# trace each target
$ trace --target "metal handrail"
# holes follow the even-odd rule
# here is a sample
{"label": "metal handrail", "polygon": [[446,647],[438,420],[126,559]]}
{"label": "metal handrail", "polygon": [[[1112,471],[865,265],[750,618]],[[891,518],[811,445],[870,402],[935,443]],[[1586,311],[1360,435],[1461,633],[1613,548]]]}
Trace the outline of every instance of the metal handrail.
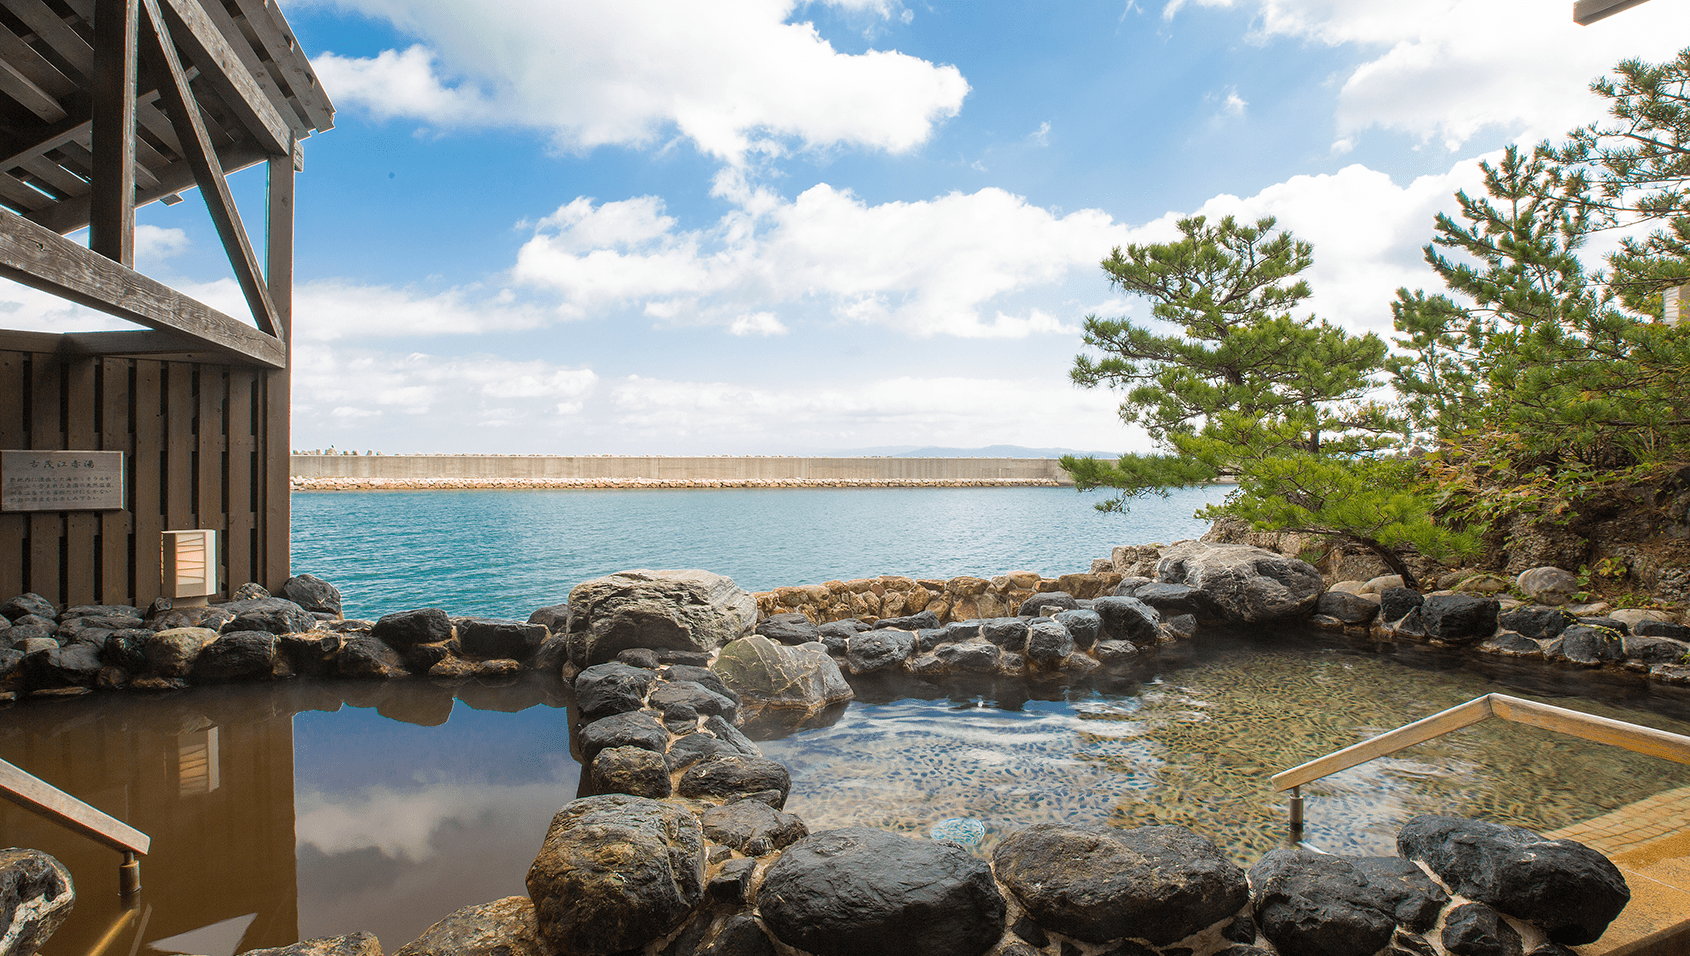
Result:
{"label": "metal handrail", "polygon": [[5,761],[0,759],[0,796],[61,826],[122,853],[125,857],[119,868],[120,895],[131,896],[140,890],[138,856],[147,854],[151,837]]}
{"label": "metal handrail", "polygon": [[1290,814],[1291,844],[1303,842],[1303,800],[1299,787],[1313,781],[1494,717],[1537,727],[1681,763],[1690,764],[1690,737],[1501,694],[1486,695],[1276,774],[1270,777],[1274,793],[1291,789]]}

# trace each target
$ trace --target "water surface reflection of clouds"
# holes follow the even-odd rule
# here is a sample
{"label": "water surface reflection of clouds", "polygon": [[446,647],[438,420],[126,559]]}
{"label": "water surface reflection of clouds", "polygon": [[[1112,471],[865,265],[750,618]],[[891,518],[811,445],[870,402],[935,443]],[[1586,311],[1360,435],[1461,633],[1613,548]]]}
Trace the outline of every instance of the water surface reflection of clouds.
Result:
{"label": "water surface reflection of clouds", "polygon": [[428,727],[392,720],[372,710],[348,707],[335,714],[301,713],[295,717],[296,834],[301,938],[373,931],[388,949],[403,945],[426,928],[405,914],[432,913],[439,917],[467,905],[523,893],[523,878],[553,813],[575,796],[580,768],[570,756],[566,711],[538,705],[515,714],[477,711],[458,700],[444,725]]}

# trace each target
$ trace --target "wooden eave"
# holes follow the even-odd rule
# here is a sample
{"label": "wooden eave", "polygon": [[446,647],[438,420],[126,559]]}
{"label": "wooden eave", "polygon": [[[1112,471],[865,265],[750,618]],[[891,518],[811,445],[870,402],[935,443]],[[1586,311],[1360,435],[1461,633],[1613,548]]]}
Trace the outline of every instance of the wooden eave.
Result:
{"label": "wooden eave", "polygon": [[[0,274],[158,331],[67,338],[55,351],[102,354],[210,354],[246,364],[285,368],[286,315],[270,299],[259,254],[251,248],[225,181],[226,175],[261,162],[302,168],[301,141],[333,126],[334,108],[274,0],[0,0],[0,232]],[[133,208],[200,188],[258,326],[239,321],[136,273],[132,268]],[[62,237],[83,228],[92,228],[89,247]],[[134,111],[113,127],[111,113],[130,102]],[[106,33],[96,33],[99,16],[106,16]]]}
{"label": "wooden eave", "polygon": [[1647,1],[1645,0],[1575,0],[1573,14],[1574,21],[1580,25],[1587,25],[1616,14]]}

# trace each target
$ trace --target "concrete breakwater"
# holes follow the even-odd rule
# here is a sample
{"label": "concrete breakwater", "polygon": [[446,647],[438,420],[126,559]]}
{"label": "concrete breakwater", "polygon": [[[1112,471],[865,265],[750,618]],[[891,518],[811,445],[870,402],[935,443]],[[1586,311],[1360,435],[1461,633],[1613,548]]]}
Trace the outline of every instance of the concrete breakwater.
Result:
{"label": "concrete breakwater", "polygon": [[296,454],[291,457],[292,486],[297,490],[599,488],[638,489],[663,488],[794,488],[1072,486],[1072,482],[1055,459],[986,458],[561,456],[517,455],[378,455]]}

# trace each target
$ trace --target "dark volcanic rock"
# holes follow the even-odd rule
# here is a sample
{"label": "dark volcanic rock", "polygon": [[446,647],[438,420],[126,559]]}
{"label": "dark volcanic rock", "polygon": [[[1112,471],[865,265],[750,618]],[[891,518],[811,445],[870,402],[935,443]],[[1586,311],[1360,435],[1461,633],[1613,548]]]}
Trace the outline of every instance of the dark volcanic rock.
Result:
{"label": "dark volcanic rock", "polygon": [[[1263,623],[1304,617],[1311,613],[1325,586],[1319,571],[1304,561],[1246,545],[1222,544],[1193,541],[1178,543],[1164,550],[1156,568],[1159,583],[1182,584],[1201,592],[1203,607],[1193,610],[1200,620],[1211,619],[1238,624]],[[1132,635],[1121,635],[1131,641]]]}
{"label": "dark volcanic rock", "polygon": [[34,615],[56,622],[58,615],[53,603],[42,596],[32,592],[15,596],[0,604],[0,615],[13,622],[26,615]]}
{"label": "dark volcanic rock", "polygon": [[527,875],[526,885],[535,908],[540,938],[557,956],[602,956],[636,950],[678,928],[703,898],[703,834],[697,818],[688,810],[653,800],[625,795],[604,795],[573,801],[555,815],[540,851]]}
{"label": "dark volcanic rock", "polygon": [[[1050,666],[1067,658],[1075,649],[1075,642],[1066,628],[1054,619],[1040,619],[1029,623],[1026,653],[1027,660],[1042,666]],[[1115,600],[1131,600],[1127,599],[1110,599]]]}
{"label": "dark volcanic rock", "polygon": [[775,808],[783,807],[791,787],[790,776],[784,765],[758,756],[708,756],[683,773],[676,790],[681,796],[729,799],[773,790],[780,794]]}
{"label": "dark volcanic rock", "polygon": [[1522,941],[1518,933],[1502,919],[1494,909],[1481,903],[1467,903],[1456,908],[1448,915],[1442,934],[1442,941],[1446,950],[1456,956],[1521,956],[1523,949]]}
{"label": "dark volcanic rock", "polygon": [[663,754],[635,746],[606,747],[598,752],[591,765],[592,780],[599,793],[621,793],[656,799],[668,797],[672,791],[670,776]]}
{"label": "dark volcanic rock", "polygon": [[1213,616],[1213,609],[1207,605],[1203,591],[1182,584],[1160,583],[1149,583],[1136,586],[1129,595],[1156,609],[1163,616],[1190,614],[1197,616]]}
{"label": "dark volcanic rock", "polygon": [[418,644],[435,644],[449,639],[453,636],[451,620],[444,610],[432,608],[398,612],[386,615],[377,620],[369,631],[370,635],[394,648],[403,650]]}
{"label": "dark volcanic rock", "polygon": [[1425,598],[1420,592],[1404,587],[1392,587],[1384,590],[1381,594],[1381,603],[1380,620],[1388,622],[1399,621],[1410,612],[1419,608],[1423,605]]}
{"label": "dark volcanic rock", "polygon": [[1690,643],[1668,637],[1635,634],[1627,636],[1623,639],[1624,655],[1626,659],[1652,664],[1685,662],[1690,656]]}
{"label": "dark volcanic rock", "polygon": [[636,711],[606,717],[586,725],[581,734],[582,760],[590,766],[601,750],[614,747],[636,747],[662,754],[669,743],[669,734],[659,721],[648,713]]}
{"label": "dark volcanic rock", "polygon": [[1514,631],[1529,638],[1546,639],[1558,636],[1568,626],[1577,622],[1575,617],[1564,609],[1537,605],[1523,605],[1498,614],[1498,626],[1503,629]]}
{"label": "dark volcanic rock", "polygon": [[154,616],[147,625],[153,631],[162,631],[180,628],[206,628],[217,631],[235,618],[235,614],[222,605],[208,605],[196,607],[172,608]]}
{"label": "dark volcanic rock", "polygon": [[224,633],[238,631],[262,631],[278,634],[309,631],[316,625],[317,619],[307,610],[291,600],[274,596],[245,601],[236,601],[227,603],[221,606],[236,616],[221,627]]}
{"label": "dark volcanic rock", "polygon": [[697,682],[682,680],[662,681],[650,695],[649,705],[667,714],[672,707],[683,706],[690,707],[694,715],[720,714],[732,720],[737,710],[735,702]]}
{"label": "dark volcanic rock", "polygon": [[[549,956],[539,938],[535,908],[529,897],[513,896],[491,902],[462,908],[433,925],[415,940],[399,948],[392,956]],[[380,956],[379,946],[373,956]]]}
{"label": "dark volcanic rock", "polygon": [[987,641],[1007,652],[1020,652],[1025,649],[1028,633],[1029,621],[1021,618],[993,618],[978,622],[980,635]]}
{"label": "dark volcanic rock", "polygon": [[54,858],[37,850],[12,848],[0,850],[0,940],[5,940],[7,956],[32,956],[62,924],[71,912],[75,897],[71,873]]}
{"label": "dark volcanic rock", "polygon": [[1435,594],[1426,597],[1420,609],[1422,621],[1428,636],[1443,643],[1458,644],[1472,643],[1492,637],[1497,630],[1500,604],[1496,599],[1460,594]]}
{"label": "dark volcanic rock", "polygon": [[282,586],[281,596],[293,602],[309,612],[322,612],[338,617],[342,615],[342,595],[332,584],[313,575],[302,574],[288,578]]}
{"label": "dark volcanic rock", "polygon": [[767,871],[758,893],[759,908],[769,931],[786,944],[822,956],[981,956],[1002,937],[1005,906],[986,864],[955,845],[919,840],[870,828],[853,827],[814,834],[791,846]]}
{"label": "dark volcanic rock", "polygon": [[457,635],[464,656],[480,659],[509,659],[525,662],[534,655],[549,634],[544,626],[513,621],[467,618],[456,621]]}
{"label": "dark volcanic rock", "polygon": [[1068,630],[1078,648],[1082,650],[1090,650],[1103,634],[1103,625],[1101,616],[1092,608],[1077,608],[1056,613],[1052,619],[1061,624]]}
{"label": "dark volcanic rock", "polygon": [[344,639],[340,634],[329,631],[311,631],[305,633],[282,635],[278,640],[277,651],[289,664],[296,674],[312,677],[324,676],[334,672],[336,661]]}
{"label": "dark volcanic rock", "polygon": [[388,679],[406,676],[407,672],[400,655],[392,646],[370,634],[355,634],[346,638],[336,659],[336,667],[340,676],[355,679]]}
{"label": "dark volcanic rock", "polygon": [[592,665],[581,671],[575,680],[574,687],[579,712],[583,721],[589,723],[617,714],[640,710],[645,698],[657,681],[657,676],[653,671],[616,662]]}
{"label": "dark volcanic rock", "polygon": [[981,640],[940,645],[934,652],[936,658],[944,663],[949,672],[964,673],[990,673],[996,670],[1001,654],[999,647]]}
{"label": "dark volcanic rock", "polygon": [[707,734],[697,733],[684,736],[674,742],[670,747],[666,756],[667,769],[672,772],[689,767],[701,760],[712,755],[742,755],[735,747],[727,742]]}
{"label": "dark volcanic rock", "polygon": [[204,648],[194,663],[192,678],[195,682],[212,683],[266,679],[273,675],[277,661],[278,635],[265,631],[231,631],[224,633]]}
{"label": "dark volcanic rock", "polygon": [[25,654],[20,663],[20,669],[28,686],[38,689],[73,687],[92,687],[102,667],[99,648],[93,644],[81,643],[33,650]]}
{"label": "dark volcanic rock", "polygon": [[1044,929],[1096,944],[1129,935],[1162,947],[1236,914],[1250,899],[1244,873],[1211,842],[1183,828],[1166,826],[1119,829],[1102,825],[1039,824],[1008,836],[996,849],[993,860],[997,877]]}
{"label": "dark volcanic rock", "polygon": [[851,636],[847,641],[847,661],[853,673],[864,674],[899,666],[913,655],[915,647],[914,634],[902,631],[886,629],[865,632]]}
{"label": "dark volcanic rock", "polygon": [[1097,643],[1092,650],[1100,664],[1110,667],[1119,667],[1136,661],[1140,653],[1139,649],[1129,641],[1105,640]]}
{"label": "dark volcanic rock", "polygon": [[1366,624],[1379,614],[1380,604],[1362,596],[1339,591],[1325,591],[1316,604],[1316,613],[1323,614],[1347,624]]}
{"label": "dark volcanic rock", "polygon": [[1069,594],[1060,590],[1035,594],[1023,602],[1017,610],[1017,616],[1040,617],[1044,608],[1052,608],[1059,612],[1078,608],[1077,601]]}
{"label": "dark volcanic rock", "polygon": [[943,626],[934,612],[925,610],[918,613],[904,616],[881,619],[873,624],[873,629],[881,629],[892,628],[910,631],[935,628]]}
{"label": "dark volcanic rock", "polygon": [[538,624],[547,628],[548,633],[555,634],[564,633],[568,631],[570,620],[569,604],[565,603],[540,608],[531,613],[527,623]]}
{"label": "dark volcanic rock", "polygon": [[1135,597],[1105,597],[1093,601],[1092,610],[1100,616],[1102,625],[1101,639],[1124,640],[1143,646],[1154,645],[1156,638],[1156,626],[1162,619],[1159,611]]}
{"label": "dark volcanic rock", "polygon": [[1391,941],[1396,926],[1395,905],[1382,887],[1375,885],[1347,859],[1300,848],[1280,848],[1269,852],[1250,869],[1249,879],[1253,892],[1254,917],[1262,933],[1282,956],[1371,956]]}
{"label": "dark volcanic rock", "polygon": [[1511,916],[1541,925],[1558,944],[1577,945],[1595,941],[1630,899],[1630,891],[1619,871],[1602,854],[1571,840],[1549,840],[1528,830],[1487,822],[1424,814],[1411,819],[1398,834],[1398,850],[1402,857],[1423,862],[1453,891]]}
{"label": "dark volcanic rock", "polygon": [[1582,624],[1575,624],[1560,632],[1560,656],[1571,662],[1592,666],[1621,660],[1624,656],[1624,639],[1617,631],[1604,627],[1594,627]]}
{"label": "dark volcanic rock", "polygon": [[705,836],[712,841],[732,848],[748,856],[760,856],[785,848],[808,834],[808,830],[797,816],[780,811],[756,800],[742,800],[706,810],[700,816]]}
{"label": "dark volcanic rock", "polygon": [[772,615],[757,624],[754,632],[782,644],[797,645],[821,640],[820,628],[808,619],[806,615],[794,612]]}
{"label": "dark volcanic rock", "polygon": [[1662,637],[1684,642],[1690,643],[1690,626],[1658,621],[1641,621],[1633,629],[1633,633],[1639,636],[1652,637]]}

